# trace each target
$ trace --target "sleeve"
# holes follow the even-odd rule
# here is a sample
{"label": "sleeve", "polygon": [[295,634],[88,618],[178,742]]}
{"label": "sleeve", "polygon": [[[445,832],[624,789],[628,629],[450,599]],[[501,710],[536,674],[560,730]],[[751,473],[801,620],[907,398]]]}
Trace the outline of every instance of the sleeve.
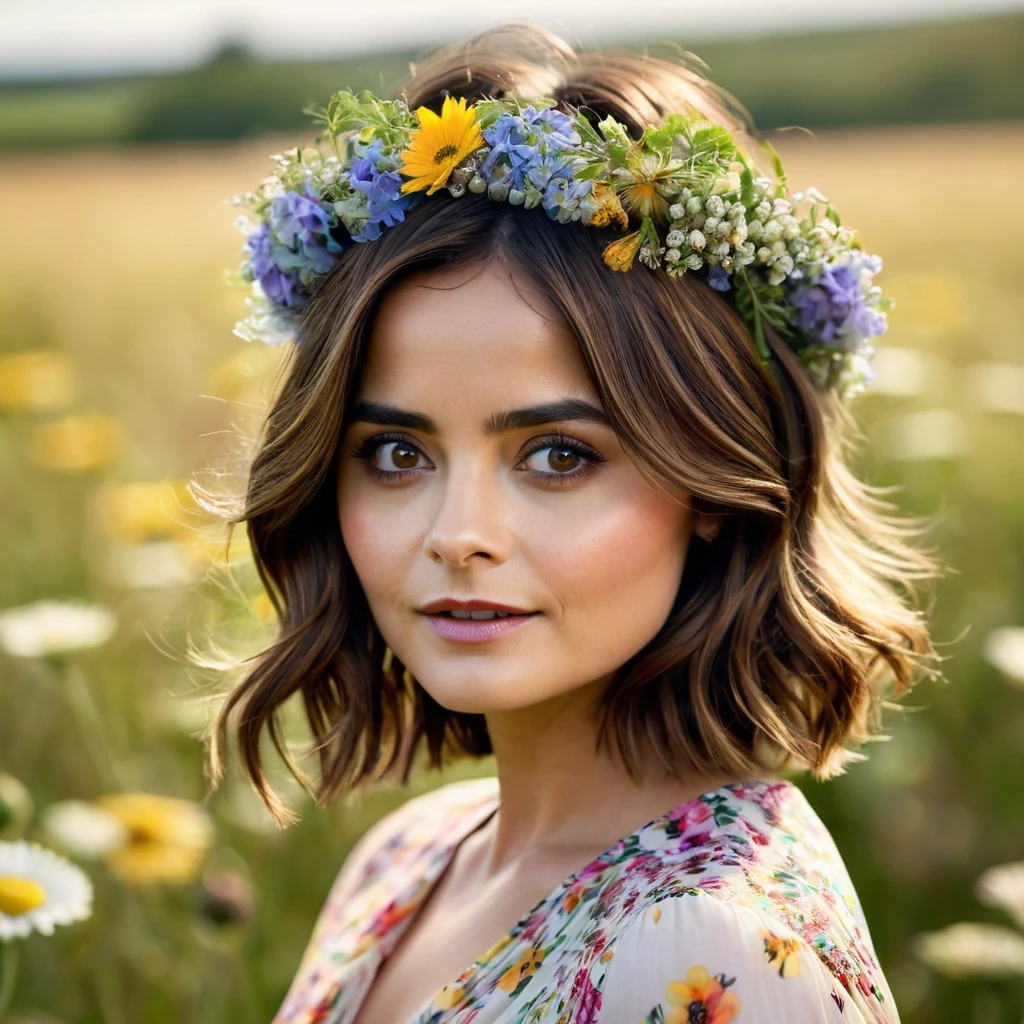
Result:
{"label": "sleeve", "polygon": [[[753,908],[702,894],[673,896],[640,911],[617,939],[604,981],[598,1024],[792,1024],[870,1024],[812,948],[790,929]],[[876,1018],[898,1024],[897,1018]]]}
{"label": "sleeve", "polygon": [[307,947],[307,957],[321,945],[325,933],[335,925],[345,906],[359,891],[374,881],[372,873],[375,857],[406,824],[411,816],[419,807],[418,801],[424,798],[418,797],[387,813],[367,829],[355,843],[344,860],[331,885],[315,922]]}
{"label": "sleeve", "polygon": [[364,889],[370,881],[375,856],[404,822],[408,813],[408,803],[387,814],[367,829],[353,847],[336,874],[317,917],[298,967],[273,1024],[302,1024],[321,1019],[338,995],[341,965],[334,963],[328,955],[331,934],[349,920],[348,905],[361,891],[369,898],[374,894]]}

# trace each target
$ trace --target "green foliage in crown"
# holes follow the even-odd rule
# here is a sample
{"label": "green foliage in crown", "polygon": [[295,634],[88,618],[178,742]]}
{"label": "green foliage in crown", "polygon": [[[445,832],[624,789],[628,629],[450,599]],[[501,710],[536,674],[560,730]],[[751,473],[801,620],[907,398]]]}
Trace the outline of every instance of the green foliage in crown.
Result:
{"label": "green foliage in crown", "polygon": [[697,273],[738,312],[765,362],[770,358],[765,331],[770,327],[796,352],[818,384],[849,396],[872,380],[870,339],[886,331],[889,304],[873,281],[882,261],[862,251],[854,231],[843,225],[836,210],[816,188],[790,195],[781,161],[769,146],[775,178],[760,175],[750,157],[725,127],[680,112],[634,138],[613,117],[598,121],[585,110],[564,111],[548,100],[488,99],[469,104],[465,98],[446,97],[440,113],[363,93],[339,92],[315,116],[324,130],[317,147],[274,156],[275,170],[257,189],[233,200],[246,211],[239,223],[247,238],[242,277],[253,285],[252,314],[236,330],[246,340],[300,340],[299,319],[314,286],[352,244],[372,242],[401,223],[411,207],[442,189],[455,198],[476,195],[530,209],[539,207],[553,220],[622,232],[603,249],[603,260],[612,271],[628,272],[638,263],[674,276]]}

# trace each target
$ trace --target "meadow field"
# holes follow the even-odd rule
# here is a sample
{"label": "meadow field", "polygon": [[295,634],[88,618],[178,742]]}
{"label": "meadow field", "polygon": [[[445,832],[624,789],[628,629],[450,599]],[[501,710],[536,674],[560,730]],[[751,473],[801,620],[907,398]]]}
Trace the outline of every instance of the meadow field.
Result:
{"label": "meadow field", "polygon": [[[43,638],[34,652],[0,640],[0,839],[35,839],[80,863],[96,887],[90,919],[0,946],[11,1022],[42,1024],[261,1024],[278,1007],[331,879],[364,828],[411,793],[393,787],[329,808],[317,808],[299,788],[278,777],[302,821],[276,830],[237,772],[209,794],[198,739],[221,679],[186,664],[185,645],[213,640],[235,653],[255,651],[274,629],[242,535],[226,550],[216,529],[192,507],[183,484],[192,473],[241,483],[246,437],[255,432],[284,352],[237,340],[231,326],[244,311],[242,292],[224,287],[223,271],[237,267],[242,241],[224,198],[250,187],[270,170],[267,155],[298,140],[261,137],[243,143],[26,153],[0,157],[0,529],[0,612],[45,599],[86,599],[113,614],[105,640],[74,654]],[[878,283],[897,303],[877,358],[879,381],[854,403],[868,441],[859,468],[876,485],[899,485],[898,503],[935,521],[928,538],[949,568],[934,590],[934,630],[946,660],[944,681],[923,683],[885,718],[891,739],[866,748],[867,760],[827,784],[795,777],[832,831],[857,887],[904,1024],[1018,1024],[1024,1015],[1024,372],[1024,190],[1024,123],[779,134],[775,139],[794,187],[817,184],[886,264]],[[485,761],[417,775],[412,793],[491,769]],[[990,869],[1016,864],[996,885]]]}

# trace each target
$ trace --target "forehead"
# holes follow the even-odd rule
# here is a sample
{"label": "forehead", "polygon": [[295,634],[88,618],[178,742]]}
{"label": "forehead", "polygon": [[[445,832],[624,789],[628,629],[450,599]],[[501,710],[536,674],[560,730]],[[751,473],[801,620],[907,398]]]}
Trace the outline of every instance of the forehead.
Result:
{"label": "forehead", "polygon": [[596,399],[596,393],[571,331],[539,293],[511,275],[501,264],[493,261],[487,265],[415,274],[393,287],[383,296],[373,325],[360,388],[360,398],[385,398],[395,403],[414,402],[419,409],[448,410],[454,400],[462,407],[498,402],[508,405],[569,396]]}

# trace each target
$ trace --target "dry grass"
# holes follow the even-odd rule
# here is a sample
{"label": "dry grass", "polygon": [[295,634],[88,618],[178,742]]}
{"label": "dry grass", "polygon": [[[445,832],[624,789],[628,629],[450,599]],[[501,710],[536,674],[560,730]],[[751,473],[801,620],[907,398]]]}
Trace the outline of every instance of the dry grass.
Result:
{"label": "dry grass", "polygon": [[[871,760],[824,790],[809,786],[851,868],[905,1024],[972,1019],[1013,1022],[963,985],[940,988],[907,953],[914,932],[976,913],[970,887],[981,869],[1021,848],[1024,804],[1009,765],[1019,764],[1024,723],[1021,696],[983,665],[979,648],[987,629],[1021,622],[1024,603],[1023,415],[983,407],[975,363],[995,364],[990,383],[1014,379],[1004,364],[1024,364],[1024,250],[1024,124],[847,132],[811,138],[792,131],[776,140],[794,188],[816,184],[887,263],[879,282],[898,304],[882,347],[903,354],[895,374],[859,406],[875,444],[868,465],[876,481],[906,484],[902,503],[925,513],[947,510],[937,542],[957,571],[940,595],[936,629],[941,642],[973,629],[948,671],[954,687],[932,687],[915,703],[925,712],[896,723],[896,741],[871,751]],[[242,293],[223,286],[223,271],[238,265],[242,241],[224,198],[254,185],[269,170],[268,154],[295,140],[265,139],[238,145],[38,154],[0,158],[0,354],[50,348],[70,357],[77,389],[66,413],[104,413],[123,427],[124,451],[108,468],[75,475],[43,470],[28,458],[32,430],[48,413],[0,416],[0,469],[7,501],[0,506],[0,607],[67,592],[113,600],[139,621],[127,622],[111,658],[93,666],[91,682],[103,711],[103,732],[91,741],[116,760],[133,787],[201,798],[200,750],[159,712],[189,686],[182,666],[164,655],[152,637],[176,636],[198,602],[186,589],[117,593],[96,569],[98,543],[83,521],[98,483],[181,478],[231,444],[227,429],[254,414],[230,400],[251,399],[277,351],[239,341],[230,328],[244,310]],[[176,963],[191,940],[168,942],[149,904],[122,943],[115,891],[107,886],[89,944],[38,946],[22,987],[22,1008],[45,1008],[68,1020],[103,1021],[266,1020],[275,1010],[340,856],[336,819],[307,807],[301,829],[281,837],[246,836],[229,824],[221,836],[250,866],[263,909],[249,947],[210,961],[202,951],[154,981],[148,942]],[[0,766],[22,777],[38,801],[95,796],[95,779],[79,762],[88,747],[55,684],[50,690],[14,670],[0,674],[0,705],[20,708]],[[925,367],[928,379],[899,398],[893,391]],[[368,824],[357,812],[346,819],[349,840]]]}

